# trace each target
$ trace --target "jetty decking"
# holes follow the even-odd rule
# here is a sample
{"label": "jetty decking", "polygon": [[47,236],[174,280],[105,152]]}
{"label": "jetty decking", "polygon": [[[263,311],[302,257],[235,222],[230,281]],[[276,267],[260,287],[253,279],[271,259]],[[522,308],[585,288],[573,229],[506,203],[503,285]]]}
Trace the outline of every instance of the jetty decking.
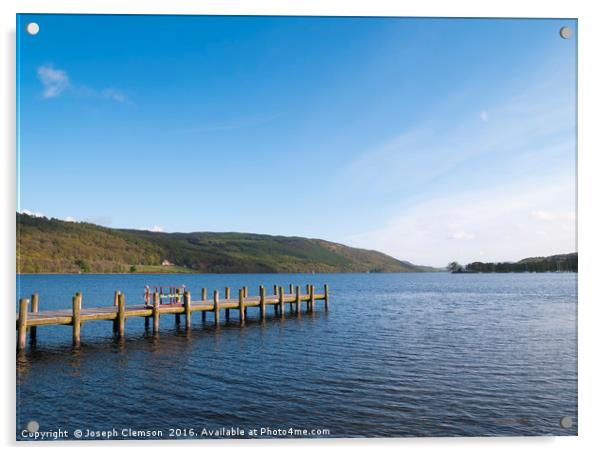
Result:
{"label": "jetty decking", "polygon": [[267,307],[272,306],[274,315],[285,316],[285,305],[289,304],[289,314],[300,315],[302,302],[306,304],[306,312],[313,312],[315,301],[324,301],[324,310],[328,311],[328,285],[325,284],[321,294],[316,293],[313,285],[306,285],[306,293],[301,293],[300,286],[289,285],[289,293],[285,293],[283,287],[274,286],[272,295],[266,295],[264,286],[259,286],[259,296],[249,296],[247,287],[240,288],[237,298],[230,298],[230,288],[225,287],[225,299],[220,299],[219,290],[214,290],[212,298],[208,299],[206,289],[202,289],[200,300],[193,300],[189,291],[183,293],[183,302],[175,304],[160,304],[159,293],[153,293],[153,306],[143,304],[126,306],[124,293],[115,290],[113,306],[90,308],[82,308],[83,293],[79,292],[73,296],[71,309],[59,310],[39,311],[39,294],[33,294],[31,299],[31,312],[29,308],[30,300],[22,297],[19,301],[19,311],[16,316],[16,326],[18,333],[17,350],[25,350],[28,329],[32,341],[37,338],[37,326],[58,325],[71,325],[73,329],[73,346],[80,346],[81,324],[93,321],[112,321],[114,333],[122,339],[125,335],[125,320],[134,317],[144,317],[147,328],[152,318],[153,334],[159,331],[161,315],[171,314],[175,315],[175,322],[179,325],[181,315],[184,315],[186,330],[191,328],[193,313],[200,312],[202,320],[205,323],[207,312],[214,313],[214,325],[219,325],[221,309],[225,311],[226,320],[230,320],[230,310],[237,311],[241,325],[245,323],[248,308],[258,307],[261,320],[265,320]]}

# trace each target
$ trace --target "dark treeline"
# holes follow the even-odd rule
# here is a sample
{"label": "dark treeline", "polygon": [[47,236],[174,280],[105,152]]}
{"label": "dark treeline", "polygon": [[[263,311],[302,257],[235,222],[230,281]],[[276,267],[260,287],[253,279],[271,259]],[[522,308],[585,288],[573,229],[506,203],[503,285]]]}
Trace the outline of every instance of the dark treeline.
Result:
{"label": "dark treeline", "polygon": [[571,253],[544,257],[539,257],[529,258],[516,262],[486,262],[473,262],[463,266],[455,262],[451,263],[447,269],[453,273],[505,273],[528,272],[578,272],[578,253]]}

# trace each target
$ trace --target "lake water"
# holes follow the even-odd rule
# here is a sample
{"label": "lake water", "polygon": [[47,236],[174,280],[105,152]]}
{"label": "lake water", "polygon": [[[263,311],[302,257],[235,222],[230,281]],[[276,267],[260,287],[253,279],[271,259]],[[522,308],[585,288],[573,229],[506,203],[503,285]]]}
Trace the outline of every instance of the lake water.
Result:
{"label": "lake water", "polygon": [[[145,331],[142,317],[127,320],[125,342],[112,339],[112,322],[102,321],[82,325],[82,348],[72,349],[70,326],[39,327],[37,344],[17,359],[17,438],[30,420],[39,422],[41,430],[77,430],[116,430],[121,435],[123,429],[163,431],[162,437],[185,436],[185,429],[194,429],[196,437],[207,437],[202,431],[229,431],[270,430],[327,430],[325,437],[374,437],[480,435],[573,435],[577,433],[577,274],[485,274],[409,273],[405,274],[226,275],[24,275],[17,279],[17,297],[40,292],[40,310],[70,308],[72,294],[81,289],[84,307],[111,306],[115,289],[124,290],[127,304],[141,304],[144,285],[186,284],[197,299],[202,287],[221,290],[228,285],[236,296],[238,287],[249,286],[251,296],[258,294],[257,285],[330,284],[330,310],[325,314],[321,300],[313,313],[274,318],[270,308],[265,323],[260,322],[257,308],[249,308],[247,324],[241,329],[234,310],[230,321],[215,329],[211,312],[203,326],[200,313],[194,313],[191,332],[176,327],[173,316],[162,316],[158,338]],[[573,426],[566,430],[558,424],[564,415],[573,418]]]}

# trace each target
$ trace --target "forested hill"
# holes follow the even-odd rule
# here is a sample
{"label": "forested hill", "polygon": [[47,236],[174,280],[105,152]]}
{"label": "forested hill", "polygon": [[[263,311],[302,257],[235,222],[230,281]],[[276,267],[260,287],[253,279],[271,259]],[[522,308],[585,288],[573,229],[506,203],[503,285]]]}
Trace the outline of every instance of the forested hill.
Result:
{"label": "forested hill", "polygon": [[561,254],[545,257],[534,257],[523,259],[517,262],[506,262],[492,263],[474,262],[466,265],[462,271],[488,273],[521,272],[578,272],[578,253],[570,253],[568,254]]}
{"label": "forested hill", "polygon": [[17,213],[17,272],[22,273],[66,273],[89,272],[103,273],[136,272],[194,272],[217,273],[326,272],[407,272],[436,271],[432,268],[417,266],[376,251],[360,249],[318,239],[238,233],[218,233],[206,232],[184,233],[164,233],[135,230],[113,229],[87,223],[68,222],[52,218],[36,217]]}

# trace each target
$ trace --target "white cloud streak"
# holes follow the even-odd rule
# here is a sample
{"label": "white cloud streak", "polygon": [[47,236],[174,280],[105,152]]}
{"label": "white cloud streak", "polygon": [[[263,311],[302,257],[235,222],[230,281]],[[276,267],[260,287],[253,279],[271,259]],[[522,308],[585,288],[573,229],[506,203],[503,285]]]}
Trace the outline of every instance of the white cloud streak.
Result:
{"label": "white cloud streak", "polygon": [[442,266],[453,260],[465,263],[478,260],[489,261],[517,260],[527,257],[576,251],[576,238],[574,200],[575,191],[574,182],[560,177],[546,182],[526,182],[501,186],[482,192],[460,194],[432,199],[416,205],[397,215],[383,228],[350,237],[346,240],[349,244],[360,247],[377,249],[398,258],[429,265]]}
{"label": "white cloud streak", "polygon": [[37,68],[37,75],[43,86],[42,97],[46,99],[58,97],[69,89],[73,89],[72,92],[79,96],[110,100],[120,103],[128,102],[128,99],[123,92],[115,88],[107,88],[99,90],[83,85],[73,85],[68,74],[65,70],[57,69],[50,65],[43,65]]}
{"label": "white cloud streak", "polygon": [[56,69],[51,66],[41,66],[37,68],[37,74],[40,81],[42,82],[43,88],[42,96],[45,98],[56,98],[70,86],[70,81],[66,72],[62,70]]}
{"label": "white cloud streak", "polygon": [[356,246],[377,249],[401,259],[423,264],[441,266],[453,260],[461,262],[517,260],[525,257],[574,251],[576,247],[575,218],[575,181],[574,104],[569,95],[547,96],[550,88],[535,83],[481,112],[478,116],[458,105],[457,112],[435,112],[418,125],[381,144],[362,153],[339,173],[335,183],[341,194],[362,194],[366,200],[384,198],[392,203],[380,226],[356,235],[349,235],[344,241]]}
{"label": "white cloud streak", "polygon": [[39,218],[45,217],[45,215],[41,213],[37,212],[33,212],[27,209],[22,209],[20,213],[38,218]]}

